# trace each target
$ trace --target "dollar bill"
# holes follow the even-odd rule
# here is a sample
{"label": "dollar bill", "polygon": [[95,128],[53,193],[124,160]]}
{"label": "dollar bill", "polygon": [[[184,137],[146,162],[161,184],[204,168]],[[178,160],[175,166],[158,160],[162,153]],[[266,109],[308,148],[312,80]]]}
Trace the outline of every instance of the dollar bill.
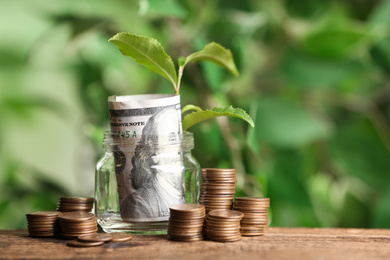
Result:
{"label": "dollar bill", "polygon": [[132,96],[112,96],[108,98],[111,131],[115,140],[114,157],[121,217],[127,221],[143,222],[160,221],[166,221],[169,217],[169,206],[176,204],[185,203],[183,184],[183,175],[184,167],[179,146],[165,145],[176,141],[182,132],[181,125],[180,99],[179,95],[134,95]]}

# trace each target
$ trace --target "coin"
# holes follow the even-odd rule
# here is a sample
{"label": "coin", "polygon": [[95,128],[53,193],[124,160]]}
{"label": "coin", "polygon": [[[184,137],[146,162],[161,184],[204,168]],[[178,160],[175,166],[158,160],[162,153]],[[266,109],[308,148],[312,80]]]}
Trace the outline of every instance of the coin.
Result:
{"label": "coin", "polygon": [[73,203],[71,202],[87,203],[92,203],[94,202],[94,198],[75,197],[61,197],[60,196],[59,201],[64,202],[69,202]]}
{"label": "coin", "polygon": [[208,215],[209,217],[218,218],[236,219],[237,219],[241,220],[244,216],[245,215],[241,212],[232,210],[214,210],[216,211],[211,211]]}
{"label": "coin", "polygon": [[114,238],[113,237],[111,234],[103,233],[94,233],[92,234],[86,234],[78,236],[78,240],[80,241],[95,242],[100,241],[105,242],[110,241]]}
{"label": "coin", "polygon": [[170,206],[170,211],[173,212],[178,212],[176,211],[184,212],[182,211],[186,212],[203,211],[205,207],[199,204],[189,204],[185,203],[187,204],[178,204]]}
{"label": "coin", "polygon": [[225,237],[221,237],[207,236],[208,239],[213,241],[222,242],[234,242],[238,241],[242,239],[242,238],[241,234],[240,236]]}
{"label": "coin", "polygon": [[60,215],[59,216],[60,220],[64,220],[76,222],[80,222],[93,219],[95,218],[93,214],[92,213],[73,211],[75,212],[69,212],[63,213]]}
{"label": "coin", "polygon": [[177,241],[197,241],[203,239],[203,229],[205,214],[205,206],[198,204],[178,204],[170,207],[170,216],[168,224],[168,228],[167,232],[170,238],[171,239]]}
{"label": "coin", "polygon": [[202,167],[201,172],[235,172],[235,169],[223,168],[203,168]]}
{"label": "coin", "polygon": [[99,246],[104,244],[104,242],[100,241],[88,242],[84,241],[80,241],[76,239],[77,240],[72,240],[67,242],[68,247],[69,246],[76,247],[90,247]]}
{"label": "coin", "polygon": [[270,203],[270,202],[269,198],[265,198],[247,197],[236,197],[235,200],[236,205],[255,205],[269,207]]}
{"label": "coin", "polygon": [[170,234],[168,235],[169,239],[176,241],[185,242],[191,242],[200,241],[204,239],[203,236],[203,235],[187,237],[178,236],[170,235]]}
{"label": "coin", "polygon": [[26,213],[26,217],[37,218],[43,218],[41,217],[50,218],[57,218],[60,213],[56,211],[38,211],[34,212]]}
{"label": "coin", "polygon": [[123,242],[131,240],[133,237],[132,235],[125,233],[112,233],[113,238],[111,242]]}

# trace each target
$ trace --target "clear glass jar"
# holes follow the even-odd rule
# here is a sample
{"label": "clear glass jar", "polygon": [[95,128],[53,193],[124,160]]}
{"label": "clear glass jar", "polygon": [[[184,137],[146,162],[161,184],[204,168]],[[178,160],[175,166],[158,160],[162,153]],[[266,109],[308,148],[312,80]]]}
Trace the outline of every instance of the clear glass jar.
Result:
{"label": "clear glass jar", "polygon": [[98,162],[96,166],[95,187],[95,214],[97,221],[105,232],[128,232],[140,234],[157,234],[166,233],[169,219],[169,206],[180,203],[198,203],[200,188],[200,167],[197,161],[191,154],[194,144],[193,134],[188,132],[168,137],[156,136],[145,136],[134,138],[125,134],[105,132],[103,141],[104,155]]}

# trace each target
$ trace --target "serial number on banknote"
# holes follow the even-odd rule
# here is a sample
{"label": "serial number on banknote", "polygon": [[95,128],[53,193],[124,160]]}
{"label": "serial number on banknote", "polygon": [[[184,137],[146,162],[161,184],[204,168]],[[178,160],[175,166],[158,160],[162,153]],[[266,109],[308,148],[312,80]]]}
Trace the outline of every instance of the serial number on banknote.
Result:
{"label": "serial number on banknote", "polygon": [[136,138],[137,136],[136,131],[112,131],[113,135],[113,137],[118,138]]}

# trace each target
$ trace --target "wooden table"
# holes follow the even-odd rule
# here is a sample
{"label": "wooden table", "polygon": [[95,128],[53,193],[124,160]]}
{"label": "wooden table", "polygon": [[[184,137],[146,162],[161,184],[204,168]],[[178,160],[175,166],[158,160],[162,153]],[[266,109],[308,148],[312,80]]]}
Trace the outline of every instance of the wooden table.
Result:
{"label": "wooden table", "polygon": [[177,242],[168,240],[166,235],[143,236],[138,234],[131,240],[127,242],[107,243],[99,247],[83,248],[77,248],[66,246],[66,240],[51,238],[32,238],[27,236],[27,230],[0,230],[0,259],[104,259],[187,259],[206,259],[211,260],[224,259],[238,259],[242,260],[255,259],[339,259],[345,260],[374,259],[390,259],[390,230],[380,229],[341,229],[309,228],[267,228],[264,236],[252,237],[243,237],[241,241],[229,243],[223,243],[210,241],[188,242]]}

